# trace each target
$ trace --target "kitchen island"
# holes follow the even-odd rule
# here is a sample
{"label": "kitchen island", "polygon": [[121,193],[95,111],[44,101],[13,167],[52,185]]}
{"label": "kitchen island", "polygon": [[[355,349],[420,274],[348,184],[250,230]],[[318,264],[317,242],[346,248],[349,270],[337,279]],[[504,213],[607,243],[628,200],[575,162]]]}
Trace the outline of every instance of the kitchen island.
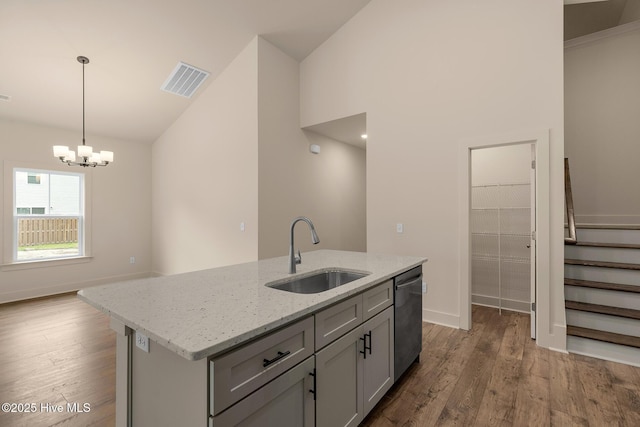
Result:
{"label": "kitchen island", "polygon": [[[369,347],[375,342],[369,330],[368,337],[357,336],[357,328],[364,328],[365,319],[378,320],[393,302],[390,279],[425,262],[425,258],[325,250],[304,253],[296,275],[288,275],[288,258],[284,257],[170,276],[144,279],[89,288],[79,291],[79,297],[110,316],[112,328],[117,332],[116,404],[118,425],[233,425],[239,414],[252,410],[269,396],[296,383],[294,372],[301,371],[299,387],[315,386],[316,381],[322,383],[326,378],[315,377],[316,360],[348,335],[354,335],[354,343],[363,342],[369,360],[376,360]],[[367,273],[365,277],[326,291],[310,294],[293,293],[265,286],[293,277],[304,277],[319,270],[338,269]],[[306,425],[315,423],[315,394],[298,402]],[[389,346],[393,343],[392,313],[387,327]],[[318,334],[322,318],[326,327],[326,335]],[[345,318],[346,314],[359,316],[359,320]],[[256,358],[260,360],[260,368],[252,365]]]}

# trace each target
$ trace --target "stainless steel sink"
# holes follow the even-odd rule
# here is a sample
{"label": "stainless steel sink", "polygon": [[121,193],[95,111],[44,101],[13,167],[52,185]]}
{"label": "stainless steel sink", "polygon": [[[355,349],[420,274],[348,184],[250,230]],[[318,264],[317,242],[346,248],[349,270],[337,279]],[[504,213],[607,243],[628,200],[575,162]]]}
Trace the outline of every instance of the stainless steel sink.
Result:
{"label": "stainless steel sink", "polygon": [[324,270],[307,276],[298,277],[281,281],[267,283],[266,286],[284,291],[303,294],[311,294],[321,292],[338,287],[369,275],[370,273],[352,271],[337,269]]}

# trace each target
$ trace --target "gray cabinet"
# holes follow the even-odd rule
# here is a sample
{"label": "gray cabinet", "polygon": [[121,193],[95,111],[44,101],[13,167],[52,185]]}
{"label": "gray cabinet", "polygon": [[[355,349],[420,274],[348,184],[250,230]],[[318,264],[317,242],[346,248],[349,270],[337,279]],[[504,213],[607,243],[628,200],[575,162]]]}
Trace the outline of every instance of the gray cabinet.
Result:
{"label": "gray cabinet", "polygon": [[290,325],[264,337],[255,340],[237,349],[216,358],[210,361],[210,415],[216,416],[230,406],[288,370],[314,353],[314,320],[312,316],[307,318]]}
{"label": "gray cabinet", "polygon": [[316,426],[357,426],[393,384],[393,307],[389,307],[380,313],[323,349],[316,353],[316,373],[317,377],[316,400]]}
{"label": "gray cabinet", "polygon": [[319,350],[328,344],[359,325],[363,322],[363,295],[359,294],[323,310],[315,314],[315,349]]}
{"label": "gray cabinet", "polygon": [[393,320],[394,316],[393,307],[388,307],[386,310],[372,318],[363,325],[363,331],[367,339],[366,360],[363,356],[363,380],[364,414],[368,413],[391,387],[394,381],[394,329]]}
{"label": "gray cabinet", "polygon": [[363,349],[363,330],[361,325],[316,354],[316,374],[317,378],[316,397],[316,423],[318,427],[324,426],[328,427],[357,426],[363,418],[363,366],[361,358]]}
{"label": "gray cabinet", "polygon": [[242,426],[311,426],[341,427],[357,426],[393,384],[394,373],[393,280],[339,302],[308,317],[215,358],[209,361],[209,423],[211,427]]}
{"label": "gray cabinet", "polygon": [[310,427],[314,426],[315,409],[313,393],[314,382],[312,375],[314,371],[314,357],[312,356],[303,362],[278,377],[222,413],[210,419],[210,426],[215,427],[238,426],[244,427],[291,426]]}

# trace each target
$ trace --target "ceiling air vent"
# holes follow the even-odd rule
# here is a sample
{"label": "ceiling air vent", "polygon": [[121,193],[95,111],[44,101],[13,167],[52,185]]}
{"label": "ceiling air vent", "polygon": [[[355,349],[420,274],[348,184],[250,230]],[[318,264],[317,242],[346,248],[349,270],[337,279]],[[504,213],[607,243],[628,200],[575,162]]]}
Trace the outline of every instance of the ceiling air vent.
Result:
{"label": "ceiling air vent", "polygon": [[185,97],[190,98],[209,75],[209,73],[182,62],[180,61],[160,89],[164,91]]}

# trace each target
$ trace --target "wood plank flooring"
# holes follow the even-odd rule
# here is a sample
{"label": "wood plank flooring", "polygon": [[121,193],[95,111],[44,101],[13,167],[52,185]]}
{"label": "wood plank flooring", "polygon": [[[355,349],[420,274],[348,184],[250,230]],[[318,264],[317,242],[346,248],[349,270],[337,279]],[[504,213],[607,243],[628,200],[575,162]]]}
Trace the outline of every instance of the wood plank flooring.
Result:
{"label": "wood plank flooring", "polygon": [[[0,412],[0,427],[25,426],[110,426],[115,424],[115,334],[110,330],[108,317],[79,299],[73,293],[54,297],[0,305],[0,403],[36,404],[36,411],[31,413],[10,413]],[[68,412],[67,403],[89,404],[89,412]],[[63,405],[63,412],[50,412],[59,405]]]}
{"label": "wood plank flooring", "polygon": [[473,306],[473,328],[469,332],[425,323],[423,329],[423,350],[419,364],[414,364],[363,422],[362,426],[562,426],[640,426],[640,368],[577,355],[560,353],[540,348],[529,337],[529,315],[504,311],[500,316],[496,310]]}
{"label": "wood plank flooring", "polygon": [[[640,426],[640,368],[574,355],[563,354],[539,348],[529,337],[529,316],[525,315],[473,306],[474,328],[469,332],[425,323],[423,329],[423,351],[419,365],[415,363],[363,422],[362,426],[492,426]],[[0,402],[37,403],[39,411],[29,414],[0,413],[0,426],[113,426],[115,421],[115,335],[109,328],[106,316],[70,294],[50,298],[0,306]],[[91,411],[87,413],[66,413],[66,403],[90,403]],[[65,413],[40,412],[40,404],[65,405]]]}

